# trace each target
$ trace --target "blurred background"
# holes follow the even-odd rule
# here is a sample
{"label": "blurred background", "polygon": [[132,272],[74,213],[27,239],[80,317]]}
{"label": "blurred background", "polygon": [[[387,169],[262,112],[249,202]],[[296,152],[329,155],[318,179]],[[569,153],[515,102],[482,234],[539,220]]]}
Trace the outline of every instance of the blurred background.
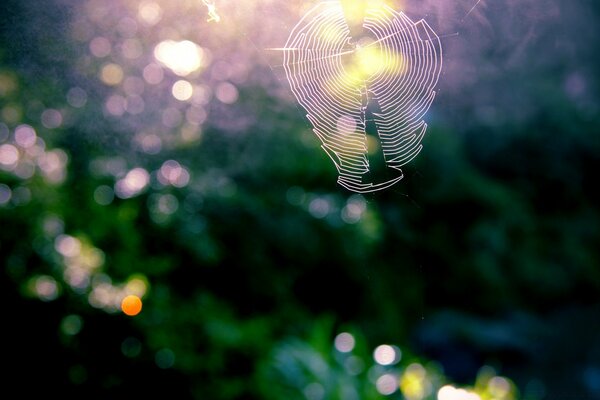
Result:
{"label": "blurred background", "polygon": [[280,75],[281,55],[265,49],[283,46],[292,27],[313,3],[309,1],[149,0],[3,0],[0,6],[0,250],[2,313],[2,392],[16,391],[22,397],[57,395],[66,398],[116,398],[165,394],[178,399],[432,399],[443,400],[512,399],[600,399],[600,199],[597,175],[600,166],[599,35],[600,2],[594,1],[481,0],[478,5],[468,0],[388,1],[415,21],[424,17],[443,39],[444,67],[421,154],[404,171],[405,179],[389,190],[361,197],[336,186],[337,173]]}

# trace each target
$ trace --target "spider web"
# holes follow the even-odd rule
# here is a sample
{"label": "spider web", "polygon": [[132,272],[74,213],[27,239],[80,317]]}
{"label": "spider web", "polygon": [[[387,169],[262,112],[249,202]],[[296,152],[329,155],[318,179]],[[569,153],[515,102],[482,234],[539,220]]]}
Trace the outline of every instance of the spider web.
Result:
{"label": "spider web", "polygon": [[[350,191],[361,193],[373,192],[392,186],[403,178],[401,167],[419,155],[427,125],[423,119],[435,97],[435,90],[442,68],[442,49],[440,39],[425,20],[414,22],[402,12],[398,12],[386,5],[369,6],[365,9],[358,33],[351,31],[347,12],[339,1],[320,2],[309,10],[292,30],[284,47],[277,49],[283,51],[283,64],[290,87],[299,104],[305,109],[314,132],[322,142],[322,147],[335,164],[339,174],[338,183]],[[378,155],[381,159],[387,174],[374,175],[372,168]],[[378,142],[375,155],[370,151],[369,135]]]}

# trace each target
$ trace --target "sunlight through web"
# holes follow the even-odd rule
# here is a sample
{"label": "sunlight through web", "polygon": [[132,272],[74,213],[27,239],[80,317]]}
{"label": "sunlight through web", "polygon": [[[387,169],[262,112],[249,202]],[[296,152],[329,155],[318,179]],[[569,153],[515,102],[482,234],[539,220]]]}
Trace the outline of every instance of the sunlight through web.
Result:
{"label": "sunlight through web", "polygon": [[361,193],[372,192],[392,186],[403,178],[401,167],[416,157],[422,148],[421,142],[428,126],[423,119],[435,97],[435,89],[442,67],[442,51],[440,39],[424,19],[415,23],[402,12],[398,12],[383,3],[370,4],[361,10],[349,8],[337,1],[319,3],[308,12],[293,29],[284,47],[270,50],[283,51],[283,65],[292,91],[298,102],[306,111],[315,133],[322,142],[322,147],[334,163],[339,173],[338,183],[348,190]]}

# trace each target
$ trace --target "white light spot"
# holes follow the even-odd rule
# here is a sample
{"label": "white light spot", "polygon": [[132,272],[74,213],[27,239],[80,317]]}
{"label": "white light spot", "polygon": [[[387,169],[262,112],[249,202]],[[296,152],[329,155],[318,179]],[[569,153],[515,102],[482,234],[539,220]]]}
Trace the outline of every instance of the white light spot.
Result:
{"label": "white light spot", "polygon": [[0,145],[0,167],[6,170],[13,170],[15,167],[19,159],[19,152],[16,147],[10,144]]}
{"label": "white light spot", "polygon": [[80,254],[81,250],[81,242],[77,238],[64,234],[60,234],[55,240],[55,248],[58,253],[65,257],[70,258],[76,257]]}
{"label": "white light spot", "polygon": [[362,195],[352,195],[348,200],[346,206],[342,209],[341,213],[341,217],[344,222],[350,224],[355,224],[361,220],[362,216],[366,210],[366,201]]}
{"label": "white light spot", "polygon": [[186,40],[178,42],[169,40],[158,43],[154,50],[154,55],[157,60],[176,74],[180,76],[186,76],[197,70],[203,65],[204,59],[204,53],[203,49],[193,42]]}
{"label": "white light spot", "polygon": [[42,172],[46,180],[50,183],[58,184],[64,182],[66,175],[66,166],[68,162],[68,156],[62,149],[55,149],[42,154],[38,159],[38,165]]}
{"label": "white light spot", "polygon": [[481,400],[480,396],[476,393],[470,392],[464,389],[458,389],[450,385],[446,385],[439,389],[437,396],[437,400]]}
{"label": "white light spot", "polygon": [[16,143],[23,148],[28,148],[32,146],[36,143],[37,137],[35,130],[30,126],[25,124],[18,126],[15,130],[15,135],[14,133]]}
{"label": "white light spot", "polygon": [[390,395],[394,393],[398,388],[398,382],[397,377],[391,374],[385,374],[377,379],[376,383],[376,387],[378,392],[383,395]]}
{"label": "white light spot", "polygon": [[346,332],[342,332],[335,337],[334,343],[335,347],[339,352],[346,353],[351,352],[354,348],[355,344],[355,340],[352,334]]}
{"label": "white light spot", "polygon": [[218,85],[216,89],[215,94],[218,100],[225,104],[231,104],[235,103],[238,99],[239,95],[237,88],[232,84],[228,82],[223,82]]}
{"label": "white light spot", "polygon": [[379,364],[384,366],[391,365],[399,361],[399,358],[395,348],[389,345],[384,344],[379,346],[374,350],[373,357],[375,361]]}
{"label": "white light spot", "polygon": [[190,175],[187,169],[181,166],[177,161],[173,160],[167,160],[161,167],[158,172],[157,178],[161,184],[166,185],[171,185],[177,187],[184,187],[188,184],[190,179]]}
{"label": "white light spot", "polygon": [[440,400],[455,400],[456,398],[455,396],[456,388],[453,387],[449,385],[446,385],[439,389],[439,390],[437,394],[437,399]]}
{"label": "white light spot", "polygon": [[43,275],[36,278],[34,288],[35,288],[35,292],[40,299],[44,301],[50,301],[56,299],[58,296],[58,286],[55,279],[50,276]]}
{"label": "white light spot", "polygon": [[319,219],[325,218],[329,214],[331,206],[327,200],[323,198],[317,197],[310,202],[309,207],[309,211],[312,216]]}
{"label": "white light spot", "polygon": [[178,80],[173,84],[172,89],[172,94],[174,98],[180,101],[187,101],[192,97],[193,93],[193,87],[188,81],[182,80]]}
{"label": "white light spot", "polygon": [[120,198],[125,199],[130,198],[135,196],[145,189],[148,184],[150,179],[150,175],[145,169],[141,168],[135,168],[128,172],[126,176],[118,181],[115,185],[115,194]]}
{"label": "white light spot", "polygon": [[152,26],[156,24],[161,20],[163,13],[161,8],[156,2],[152,1],[142,1],[138,7],[138,16],[141,21],[148,26]]}

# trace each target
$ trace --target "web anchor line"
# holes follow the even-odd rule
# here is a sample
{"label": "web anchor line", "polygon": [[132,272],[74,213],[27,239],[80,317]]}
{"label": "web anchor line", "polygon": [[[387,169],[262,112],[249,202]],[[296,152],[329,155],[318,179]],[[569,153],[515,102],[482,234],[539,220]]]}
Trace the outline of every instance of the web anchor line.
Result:
{"label": "web anchor line", "polygon": [[461,20],[461,22],[464,22],[469,15],[474,11],[481,2],[483,0],[477,0],[476,2],[469,10]]}

